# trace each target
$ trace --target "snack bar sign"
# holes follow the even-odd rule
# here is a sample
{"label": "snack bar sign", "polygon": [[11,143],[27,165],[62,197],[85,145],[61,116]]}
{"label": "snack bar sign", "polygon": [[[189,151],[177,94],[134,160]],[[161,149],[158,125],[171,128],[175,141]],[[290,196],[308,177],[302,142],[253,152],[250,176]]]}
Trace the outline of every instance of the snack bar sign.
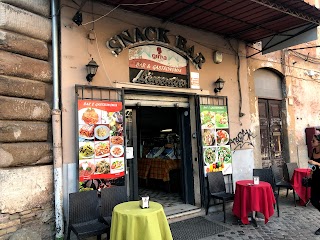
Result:
{"label": "snack bar sign", "polygon": [[208,172],[221,171],[225,174],[232,174],[232,162],[230,146],[229,130],[228,119],[227,106],[200,105],[201,132],[203,150],[204,172]]}
{"label": "snack bar sign", "polygon": [[124,176],[124,144],[123,127],[122,102],[97,101],[91,100],[78,100],[78,137],[79,175],[79,181],[83,181],[93,179],[112,179]]}
{"label": "snack bar sign", "polygon": [[134,83],[165,86],[186,88],[188,87],[187,74],[187,60],[175,52],[167,48],[155,45],[147,45],[143,46],[140,46],[129,49],[129,69],[130,81]]}
{"label": "snack bar sign", "polygon": [[[171,43],[168,36],[169,30],[161,28],[153,27],[148,26],[142,29],[138,28],[130,29],[131,30],[126,30],[110,38],[106,43],[106,45],[116,57],[118,55],[123,51],[124,48],[129,47],[135,44],[145,43],[147,44],[158,42],[167,45]],[[206,60],[204,56],[201,52],[197,53],[195,51],[195,46],[188,46],[187,39],[179,35],[177,35],[175,41],[174,48],[183,53],[192,63],[197,69],[201,69]]]}

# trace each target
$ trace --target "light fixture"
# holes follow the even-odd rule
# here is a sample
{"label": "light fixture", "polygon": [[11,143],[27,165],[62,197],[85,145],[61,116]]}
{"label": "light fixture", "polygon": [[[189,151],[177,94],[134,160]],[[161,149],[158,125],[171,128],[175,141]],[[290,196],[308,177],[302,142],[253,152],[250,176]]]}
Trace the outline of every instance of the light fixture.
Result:
{"label": "light fixture", "polygon": [[74,23],[75,22],[79,27],[82,23],[82,13],[81,11],[83,7],[87,1],[88,0],[82,0],[79,6],[79,8],[76,13],[73,17],[72,19]]}
{"label": "light fixture", "polygon": [[221,52],[219,51],[214,51],[213,54],[213,59],[214,63],[218,64],[222,62],[223,58],[223,56]]}
{"label": "light fixture", "polygon": [[72,19],[74,23],[75,22],[79,27],[82,23],[82,13],[79,11],[77,11],[75,15],[74,15]]}
{"label": "light fixture", "polygon": [[90,82],[94,79],[93,78],[96,74],[97,70],[99,66],[97,64],[93,59],[92,57],[92,59],[86,66],[87,71],[87,75],[86,78],[88,82]]}
{"label": "light fixture", "polygon": [[223,88],[224,86],[225,81],[221,78],[219,77],[214,83],[215,86],[214,91],[216,93],[220,92]]}

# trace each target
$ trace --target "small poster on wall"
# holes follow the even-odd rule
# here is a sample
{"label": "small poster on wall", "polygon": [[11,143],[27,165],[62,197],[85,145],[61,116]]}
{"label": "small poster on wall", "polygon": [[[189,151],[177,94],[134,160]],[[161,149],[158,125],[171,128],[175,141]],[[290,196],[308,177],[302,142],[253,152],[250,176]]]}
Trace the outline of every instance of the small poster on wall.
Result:
{"label": "small poster on wall", "polygon": [[92,100],[78,100],[78,143],[79,149],[78,153],[79,159],[79,181],[82,182],[89,180],[107,181],[111,179],[119,178],[124,176],[125,170],[124,154],[125,150],[123,131],[123,117],[122,113],[123,107],[121,102],[98,101]]}
{"label": "small poster on wall", "polygon": [[197,72],[190,72],[190,87],[193,89],[200,89],[199,77],[199,73]]}
{"label": "small poster on wall", "polygon": [[228,117],[227,106],[200,105],[201,134],[203,150],[204,172],[222,171],[224,175],[225,174],[232,174],[232,162],[230,145]]}

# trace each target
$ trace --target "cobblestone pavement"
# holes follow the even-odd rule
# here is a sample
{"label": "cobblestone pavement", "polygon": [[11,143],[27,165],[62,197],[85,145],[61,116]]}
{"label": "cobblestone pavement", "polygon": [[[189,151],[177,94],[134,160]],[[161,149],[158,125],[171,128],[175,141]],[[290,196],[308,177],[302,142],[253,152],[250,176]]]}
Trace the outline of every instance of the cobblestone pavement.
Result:
{"label": "cobblestone pavement", "polygon": [[231,230],[224,232],[208,237],[200,239],[202,240],[208,240],[217,239],[221,240],[232,239],[268,239],[272,240],[277,239],[294,239],[313,240],[320,239],[320,236],[315,235],[314,233],[320,226],[320,212],[309,203],[306,207],[300,205],[297,201],[297,205],[295,208],[292,191],[289,191],[288,197],[285,196],[286,190],[280,191],[279,201],[280,217],[277,217],[276,208],[274,215],[269,218],[269,222],[265,225],[263,215],[258,215],[257,227],[253,226],[252,224],[244,225],[232,214],[232,205],[227,207],[227,217],[226,223],[223,223],[223,213],[222,212],[209,213],[205,218],[215,221]]}

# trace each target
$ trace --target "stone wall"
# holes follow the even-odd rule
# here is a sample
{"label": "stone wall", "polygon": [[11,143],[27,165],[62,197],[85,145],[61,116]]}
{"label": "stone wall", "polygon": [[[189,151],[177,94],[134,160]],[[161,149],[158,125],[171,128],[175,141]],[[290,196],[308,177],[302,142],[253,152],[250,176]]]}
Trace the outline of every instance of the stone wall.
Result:
{"label": "stone wall", "polygon": [[52,145],[51,120],[52,83],[51,60],[50,62],[51,37],[50,0],[0,0],[0,128],[0,239],[8,239],[17,229],[26,228],[35,231],[44,239],[52,239],[54,234],[53,187]]}

